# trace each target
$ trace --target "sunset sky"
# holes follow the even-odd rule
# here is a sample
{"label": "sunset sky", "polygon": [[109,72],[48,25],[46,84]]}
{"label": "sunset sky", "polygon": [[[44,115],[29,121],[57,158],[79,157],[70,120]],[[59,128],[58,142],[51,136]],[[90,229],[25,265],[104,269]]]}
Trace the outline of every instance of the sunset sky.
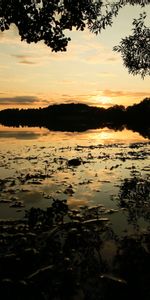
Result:
{"label": "sunset sky", "polygon": [[[132,26],[132,19],[139,16],[139,12],[145,11],[137,6],[128,6],[121,10],[112,27],[105,30],[100,35],[96,36],[88,31],[80,32],[75,31],[67,33],[72,39],[68,47],[67,52],[61,53],[52,53],[50,49],[42,43],[29,45],[25,42],[21,42],[16,28],[12,26],[11,30],[0,34],[0,110],[9,107],[21,107],[25,108],[30,107],[43,107],[55,103],[61,103],[80,102],[92,105],[103,106],[107,107],[116,104],[130,105],[139,102],[145,98],[150,96],[150,81],[147,76],[143,81],[140,76],[129,75],[128,70],[124,67],[120,55],[112,51],[113,46],[117,45],[122,37],[130,34]],[[150,7],[145,10],[149,13],[150,13]]]}

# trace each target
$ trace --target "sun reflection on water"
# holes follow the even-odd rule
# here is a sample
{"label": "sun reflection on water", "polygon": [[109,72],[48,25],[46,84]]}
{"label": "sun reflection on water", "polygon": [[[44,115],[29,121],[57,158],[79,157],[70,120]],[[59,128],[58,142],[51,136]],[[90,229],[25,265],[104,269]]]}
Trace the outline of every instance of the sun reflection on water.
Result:
{"label": "sun reflection on water", "polygon": [[[129,177],[131,172],[144,174],[148,172],[148,161],[149,145],[145,139],[137,133],[132,132],[128,130],[118,131],[114,131],[107,128],[94,130],[90,130],[85,132],[53,132],[43,128],[13,128],[5,127],[0,126],[0,186],[1,190],[0,197],[0,206],[2,209],[0,212],[0,219],[4,214],[6,218],[11,215],[15,218],[23,214],[23,209],[28,209],[31,205],[40,206],[44,208],[50,204],[53,198],[66,199],[68,203],[71,207],[78,207],[82,205],[104,205],[107,209],[111,208],[116,209],[116,201],[112,202],[111,197],[112,194],[117,195],[121,181]],[[69,166],[68,160],[76,158],[80,161],[78,167]],[[130,143],[140,143],[135,146]],[[13,207],[9,208],[12,203]]]}

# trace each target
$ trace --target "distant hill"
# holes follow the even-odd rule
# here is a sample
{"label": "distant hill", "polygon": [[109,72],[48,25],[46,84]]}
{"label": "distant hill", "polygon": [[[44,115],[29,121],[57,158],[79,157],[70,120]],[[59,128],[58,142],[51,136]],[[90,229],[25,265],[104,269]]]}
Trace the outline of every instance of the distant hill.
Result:
{"label": "distant hill", "polygon": [[83,131],[88,129],[97,128],[107,127],[112,128],[116,130],[121,130],[125,127],[139,132],[144,136],[150,138],[150,98],[146,98],[138,104],[135,104],[126,108],[121,105],[115,105],[106,109],[101,107],[101,108],[96,107],[78,103],[51,105],[45,108],[33,109],[7,109],[0,111],[0,123],[7,126],[34,126],[45,127],[51,130],[68,131]]}

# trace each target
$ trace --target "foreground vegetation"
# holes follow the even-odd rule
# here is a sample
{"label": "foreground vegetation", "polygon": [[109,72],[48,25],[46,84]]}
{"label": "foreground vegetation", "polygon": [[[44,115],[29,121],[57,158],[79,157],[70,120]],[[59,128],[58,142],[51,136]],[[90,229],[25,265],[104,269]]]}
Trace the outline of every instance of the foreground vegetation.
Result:
{"label": "foreground vegetation", "polygon": [[[150,234],[149,229],[142,231],[135,230],[135,232],[130,234],[125,233],[121,236],[116,235],[112,228],[108,218],[102,217],[101,206],[94,206],[89,208],[85,206],[77,210],[70,210],[66,202],[54,199],[51,207],[44,210],[32,208],[26,212],[25,218],[21,221],[0,221],[0,294],[5,296],[1,299],[18,299],[47,300],[72,299],[107,300],[111,298],[118,299],[142,299],[146,300],[150,299],[150,289],[149,285],[150,267]],[[144,180],[136,178],[132,178],[124,181],[121,185],[119,199],[119,206],[123,209],[128,209],[130,218],[129,222],[136,224],[135,213],[139,219],[141,211],[145,210],[146,220],[148,217],[150,187],[150,183],[148,179]]]}

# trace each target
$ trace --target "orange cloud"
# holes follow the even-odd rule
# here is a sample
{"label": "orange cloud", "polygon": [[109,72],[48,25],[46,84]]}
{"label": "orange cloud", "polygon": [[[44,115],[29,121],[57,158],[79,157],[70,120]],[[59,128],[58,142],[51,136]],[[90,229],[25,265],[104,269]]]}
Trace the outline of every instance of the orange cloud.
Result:
{"label": "orange cloud", "polygon": [[140,97],[148,97],[150,96],[150,92],[142,92],[126,91],[119,91],[121,90],[117,91],[109,90],[104,90],[103,92],[102,90],[102,94],[103,96],[112,97],[135,97],[133,98]]}

